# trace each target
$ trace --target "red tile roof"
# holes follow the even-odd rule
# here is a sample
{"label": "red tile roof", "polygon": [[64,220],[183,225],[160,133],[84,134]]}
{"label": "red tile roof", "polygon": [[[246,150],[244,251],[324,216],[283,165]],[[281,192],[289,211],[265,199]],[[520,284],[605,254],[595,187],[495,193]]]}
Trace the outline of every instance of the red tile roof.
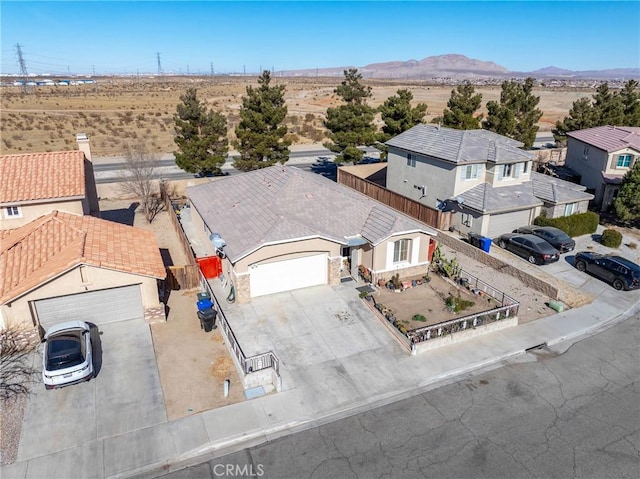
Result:
{"label": "red tile roof", "polygon": [[6,203],[85,196],[84,153],[80,151],[65,151],[61,152],[17,154],[0,156],[0,203]]}
{"label": "red tile roof", "polygon": [[626,148],[634,148],[640,151],[640,127],[603,126],[575,131],[567,133],[568,136],[605,151],[609,153]]}
{"label": "red tile roof", "polygon": [[83,216],[55,211],[21,227],[11,230],[0,231],[0,283],[0,305],[32,289],[42,283],[73,267],[83,264],[163,279],[166,275],[157,240],[152,232],[89,216]]}

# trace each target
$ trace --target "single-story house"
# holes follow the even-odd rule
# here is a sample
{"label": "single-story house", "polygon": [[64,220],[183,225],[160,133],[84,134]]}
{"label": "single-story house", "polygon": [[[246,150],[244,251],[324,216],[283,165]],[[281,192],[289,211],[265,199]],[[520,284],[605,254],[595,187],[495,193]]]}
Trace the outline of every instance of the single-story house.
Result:
{"label": "single-story house", "polygon": [[164,316],[164,308],[159,299],[158,280],[165,279],[166,273],[156,238],[152,232],[93,217],[54,211],[18,228],[0,231],[0,322],[3,327],[31,328],[37,325],[45,329],[58,322],[76,319],[91,322],[98,325],[127,319],[157,317],[160,311]]}
{"label": "single-story house", "polygon": [[214,180],[205,184],[186,188],[194,228],[208,246],[208,254],[223,256],[223,284],[233,291],[238,302],[248,302],[254,297],[321,284],[338,285],[346,269],[355,278],[363,270],[368,280],[387,279],[397,273],[402,277],[426,274],[437,231],[364,195],[316,174],[290,166],[272,166],[263,169]]}

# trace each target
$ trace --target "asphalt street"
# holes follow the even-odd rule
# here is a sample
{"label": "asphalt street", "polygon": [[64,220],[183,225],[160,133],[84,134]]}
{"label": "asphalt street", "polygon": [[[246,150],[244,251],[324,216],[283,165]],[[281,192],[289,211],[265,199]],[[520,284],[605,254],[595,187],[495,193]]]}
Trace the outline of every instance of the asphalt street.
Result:
{"label": "asphalt street", "polygon": [[639,478],[640,472],[640,313],[580,341],[530,351],[498,368],[462,378],[456,382],[386,406],[195,465],[160,477],[172,479],[235,477],[294,478],[530,478]]}

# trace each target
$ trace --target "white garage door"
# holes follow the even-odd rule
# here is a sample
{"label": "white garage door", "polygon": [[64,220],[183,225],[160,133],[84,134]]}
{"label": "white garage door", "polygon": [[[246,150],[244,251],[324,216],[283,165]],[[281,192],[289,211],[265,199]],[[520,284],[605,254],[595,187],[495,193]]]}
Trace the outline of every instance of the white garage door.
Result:
{"label": "white garage door", "polygon": [[519,227],[529,225],[530,223],[530,210],[521,210],[521,211],[499,214],[490,216],[489,225],[487,236],[490,238],[495,238],[506,233],[510,233],[515,229]]}
{"label": "white garage door", "polygon": [[54,324],[69,320],[80,320],[90,322],[98,325],[131,319],[142,318],[144,314],[139,285],[88,292],[35,301],[35,308],[40,324],[45,330]]}
{"label": "white garage door", "polygon": [[327,271],[328,265],[326,253],[294,259],[262,264],[250,267],[250,280],[251,296],[254,297],[327,283]]}

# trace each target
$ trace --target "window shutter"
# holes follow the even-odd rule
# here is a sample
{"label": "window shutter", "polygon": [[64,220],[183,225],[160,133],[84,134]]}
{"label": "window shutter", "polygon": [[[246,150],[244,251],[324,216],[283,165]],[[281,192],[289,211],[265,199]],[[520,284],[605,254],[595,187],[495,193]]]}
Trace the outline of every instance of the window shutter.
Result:
{"label": "window shutter", "polygon": [[503,179],[503,175],[504,165],[496,165],[496,168],[498,168],[498,180],[502,180]]}
{"label": "window shutter", "polygon": [[520,174],[521,163],[517,163],[513,166],[514,170],[514,174],[513,177],[516,178],[518,178]]}
{"label": "window shutter", "polygon": [[466,178],[466,166],[464,166],[460,168],[460,180],[465,180]]}

